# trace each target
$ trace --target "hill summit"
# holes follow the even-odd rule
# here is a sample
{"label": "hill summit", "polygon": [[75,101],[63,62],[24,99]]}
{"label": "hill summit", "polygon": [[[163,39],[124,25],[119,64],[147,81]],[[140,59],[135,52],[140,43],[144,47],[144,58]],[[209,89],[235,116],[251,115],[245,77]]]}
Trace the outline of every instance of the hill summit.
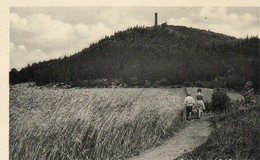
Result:
{"label": "hill summit", "polygon": [[164,24],[152,27],[142,27],[138,26],[130,28],[124,31],[120,31],[111,36],[107,36],[79,52],[71,56],[42,62],[29,65],[18,72],[14,68],[10,73],[10,83],[14,84],[24,82],[35,81],[37,85],[43,85],[51,83],[60,83],[69,84],[73,86],[83,86],[88,87],[101,86],[106,87],[112,84],[124,84],[130,86],[158,86],[181,85],[184,83],[188,86],[194,84],[198,86],[212,87],[217,86],[239,89],[248,81],[253,81],[256,85],[257,81],[257,70],[259,59],[259,37],[254,37],[241,39],[200,29],[188,28],[184,26],[175,26]]}

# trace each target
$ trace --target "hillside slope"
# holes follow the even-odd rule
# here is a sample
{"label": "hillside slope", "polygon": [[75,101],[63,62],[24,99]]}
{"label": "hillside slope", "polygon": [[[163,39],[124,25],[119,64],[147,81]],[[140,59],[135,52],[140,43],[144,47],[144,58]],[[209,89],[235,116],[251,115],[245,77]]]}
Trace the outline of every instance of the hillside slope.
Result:
{"label": "hillside slope", "polygon": [[243,40],[232,37],[203,30],[189,28],[182,26],[169,26],[165,23],[157,27],[138,27],[130,28],[124,31],[120,31],[109,37],[108,36],[96,43],[69,57],[52,60],[30,65],[19,72],[12,70],[10,78],[11,84],[30,81],[35,81],[38,85],[42,85],[61,82],[77,86],[81,85],[88,86],[96,86],[101,79],[102,85],[106,86],[113,82],[132,86],[149,84],[164,85],[172,85],[181,84],[186,81],[194,83],[201,83],[210,81],[215,85],[213,81],[221,81],[220,85],[224,85],[228,87],[243,86],[247,80],[251,80],[257,82],[255,78],[259,48],[259,39],[256,37],[248,38]]}

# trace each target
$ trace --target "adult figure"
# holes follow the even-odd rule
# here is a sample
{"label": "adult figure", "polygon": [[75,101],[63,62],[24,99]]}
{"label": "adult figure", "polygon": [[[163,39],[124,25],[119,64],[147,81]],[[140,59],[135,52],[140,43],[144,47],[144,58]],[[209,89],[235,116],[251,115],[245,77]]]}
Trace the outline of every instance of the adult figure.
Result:
{"label": "adult figure", "polygon": [[184,103],[186,107],[187,120],[191,121],[189,120],[191,120],[192,109],[195,104],[195,102],[193,98],[191,97],[190,93],[188,93],[186,99],[185,97]]}
{"label": "adult figure", "polygon": [[203,91],[199,88],[197,91],[196,97],[196,101],[197,113],[197,118],[200,119],[202,111],[205,110],[205,106],[204,102],[203,95],[201,92]]}

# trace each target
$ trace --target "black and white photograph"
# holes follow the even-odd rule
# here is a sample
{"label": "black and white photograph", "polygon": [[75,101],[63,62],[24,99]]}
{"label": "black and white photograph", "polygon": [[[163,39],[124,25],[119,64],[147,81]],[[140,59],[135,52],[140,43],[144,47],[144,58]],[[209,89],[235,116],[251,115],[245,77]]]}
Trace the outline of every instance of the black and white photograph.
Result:
{"label": "black and white photograph", "polygon": [[223,6],[205,6],[200,6],[15,6],[9,7],[9,58],[9,139],[8,154],[10,160],[87,160],[189,160],[220,159],[225,160],[260,159],[260,111],[259,107],[260,93],[259,89],[260,45],[260,7],[246,6],[235,7]]}

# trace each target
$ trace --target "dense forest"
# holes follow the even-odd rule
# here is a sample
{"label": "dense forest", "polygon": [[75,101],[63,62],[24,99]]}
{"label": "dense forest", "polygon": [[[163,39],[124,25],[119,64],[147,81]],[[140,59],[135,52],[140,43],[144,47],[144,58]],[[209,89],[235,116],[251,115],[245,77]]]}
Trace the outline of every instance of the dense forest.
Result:
{"label": "dense forest", "polygon": [[240,39],[204,30],[189,28],[182,26],[170,26],[165,23],[156,27],[142,27],[138,26],[130,28],[124,31],[119,31],[111,36],[107,36],[79,52],[71,56],[42,62],[29,65],[19,71],[12,69],[10,73],[10,83],[14,84],[33,81],[38,85],[55,84],[66,84],[72,86],[76,86],[93,87],[97,86],[102,87],[107,87],[111,85],[140,86],[152,87],[184,85],[189,86],[193,85],[201,87],[223,87],[230,88],[240,91],[247,81],[252,81],[256,90],[258,90],[259,41],[259,37],[248,37],[244,39]]}

